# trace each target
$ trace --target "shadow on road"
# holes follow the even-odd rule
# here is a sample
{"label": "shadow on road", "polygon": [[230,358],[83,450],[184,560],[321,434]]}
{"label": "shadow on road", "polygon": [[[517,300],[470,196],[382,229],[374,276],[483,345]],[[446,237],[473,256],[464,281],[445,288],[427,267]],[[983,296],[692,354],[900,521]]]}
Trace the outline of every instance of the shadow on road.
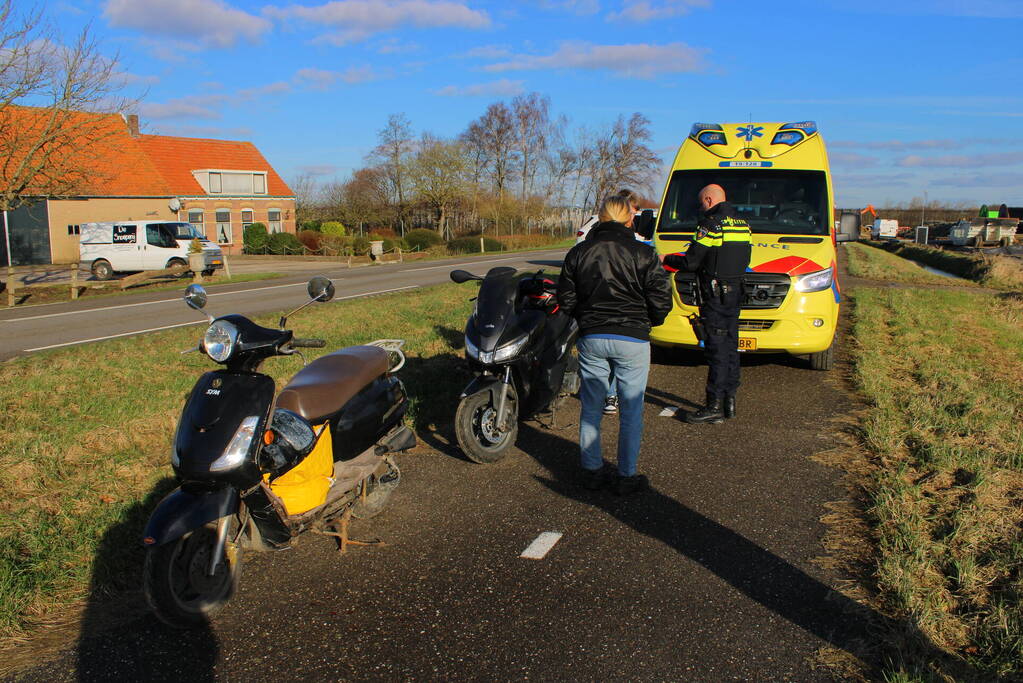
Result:
{"label": "shadow on road", "polygon": [[219,653],[219,643],[208,624],[190,631],[174,630],[160,622],[150,613],[141,590],[141,581],[144,552],[141,543],[143,529],[152,509],[176,484],[170,477],[160,481],[141,503],[137,503],[126,512],[123,521],[107,530],[99,545],[95,559],[90,594],[82,620],[76,655],[77,680],[89,682],[119,680],[187,680],[195,683],[214,680],[214,669]]}
{"label": "shadow on road", "polygon": [[591,492],[579,487],[578,447],[574,442],[524,423],[520,428],[519,447],[550,472],[551,477],[536,477],[539,482],[554,492],[602,511],[637,532],[658,540],[712,573],[749,598],[838,649],[851,653],[871,668],[876,676],[893,662],[902,661],[908,647],[917,650],[920,656],[908,657],[909,661],[938,663],[942,671],[958,680],[994,680],[990,674],[982,674],[937,648],[911,624],[891,619],[847,597],[747,538],[653,488],[626,498],[620,498],[607,491]]}

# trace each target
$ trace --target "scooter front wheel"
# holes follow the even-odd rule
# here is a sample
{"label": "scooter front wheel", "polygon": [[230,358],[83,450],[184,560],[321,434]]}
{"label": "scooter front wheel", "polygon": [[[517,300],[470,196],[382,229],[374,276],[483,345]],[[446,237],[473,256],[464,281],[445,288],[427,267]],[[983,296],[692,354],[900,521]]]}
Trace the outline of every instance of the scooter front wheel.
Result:
{"label": "scooter front wheel", "polygon": [[222,608],[235,592],[240,575],[241,551],[228,548],[210,576],[209,569],[217,538],[217,524],[208,524],[166,544],[148,549],[143,570],[143,588],[148,603],[160,620],[175,628],[191,628],[203,625]]}
{"label": "scooter front wheel", "polygon": [[488,389],[480,391],[462,399],[458,406],[455,417],[455,435],[460,448],[470,460],[482,464],[491,464],[501,460],[516,441],[518,429],[518,414],[517,395],[513,386],[508,386],[505,405],[507,429],[501,430],[497,422],[497,409],[493,401],[492,392]]}

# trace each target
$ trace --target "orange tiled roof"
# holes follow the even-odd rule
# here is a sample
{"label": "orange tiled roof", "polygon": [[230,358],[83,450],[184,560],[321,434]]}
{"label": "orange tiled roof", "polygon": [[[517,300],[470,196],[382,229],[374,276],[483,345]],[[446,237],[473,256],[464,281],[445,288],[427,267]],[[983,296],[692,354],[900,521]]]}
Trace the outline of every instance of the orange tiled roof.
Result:
{"label": "orange tiled roof", "polygon": [[[26,193],[53,194],[53,187],[62,196],[171,196],[169,187],[136,140],[129,134],[124,119],[118,114],[97,114],[82,112],[64,112],[59,114],[61,123],[51,137],[49,158],[46,169],[29,182]],[[17,181],[17,168],[44,131],[53,114],[52,110],[11,105],[0,110],[0,135],[4,161],[0,171],[0,186]]]}
{"label": "orange tiled roof", "polygon": [[[266,171],[268,196],[292,196],[293,192],[251,142],[149,135],[131,136],[121,114],[96,114],[81,112],[66,112],[63,121],[68,133],[55,139],[49,168],[51,175],[73,179],[58,193],[64,196],[193,196],[206,194],[192,175],[191,170],[210,169]],[[20,160],[37,137],[32,132],[42,130],[52,113],[49,109],[10,105],[0,110],[0,150],[4,159],[0,160],[0,187],[9,184]],[[42,172],[27,189],[54,187]],[[82,153],[82,140],[93,140],[86,153]]]}
{"label": "orange tiled roof", "polygon": [[292,190],[274,170],[254,145],[250,142],[151,135],[140,135],[138,141],[175,195],[205,195],[206,193],[192,175],[192,170],[207,169],[267,171],[267,190],[269,195],[282,196],[294,195]]}

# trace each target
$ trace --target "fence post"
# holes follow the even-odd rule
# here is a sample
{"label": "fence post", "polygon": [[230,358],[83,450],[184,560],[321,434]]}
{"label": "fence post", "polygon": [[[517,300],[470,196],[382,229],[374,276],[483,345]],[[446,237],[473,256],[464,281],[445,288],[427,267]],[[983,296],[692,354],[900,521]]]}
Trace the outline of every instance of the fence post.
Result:
{"label": "fence post", "polygon": [[232,278],[231,277],[230,269],[227,257],[224,254],[223,258],[223,262],[225,274],[228,279]]}
{"label": "fence post", "polygon": [[14,307],[16,282],[12,266],[8,266],[7,271],[7,279],[6,286],[8,297],[8,307]]}
{"label": "fence post", "polygon": [[484,239],[481,235],[480,240],[481,253],[485,253]]}
{"label": "fence post", "polygon": [[79,264],[75,262],[72,266],[71,300],[76,300],[79,295],[78,283],[79,273]]}
{"label": "fence post", "polygon": [[398,260],[399,262],[403,262],[403,258],[402,251],[400,247],[397,247]]}

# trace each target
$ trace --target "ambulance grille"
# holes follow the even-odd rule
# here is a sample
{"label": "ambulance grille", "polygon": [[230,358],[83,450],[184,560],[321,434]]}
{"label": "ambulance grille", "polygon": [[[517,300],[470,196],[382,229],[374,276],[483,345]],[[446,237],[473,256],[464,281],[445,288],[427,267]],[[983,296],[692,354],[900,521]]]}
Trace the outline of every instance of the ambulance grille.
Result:
{"label": "ambulance grille", "polygon": [[[766,310],[779,308],[783,303],[791,286],[791,277],[781,273],[751,273],[744,274],[744,294],[741,309],[746,310]],[[676,289],[683,303],[689,306],[696,306],[695,289],[695,274],[678,272],[674,277]]]}
{"label": "ambulance grille", "polygon": [[750,319],[740,319],[738,323],[738,329],[741,331],[764,331],[769,330],[774,326],[775,320]]}

